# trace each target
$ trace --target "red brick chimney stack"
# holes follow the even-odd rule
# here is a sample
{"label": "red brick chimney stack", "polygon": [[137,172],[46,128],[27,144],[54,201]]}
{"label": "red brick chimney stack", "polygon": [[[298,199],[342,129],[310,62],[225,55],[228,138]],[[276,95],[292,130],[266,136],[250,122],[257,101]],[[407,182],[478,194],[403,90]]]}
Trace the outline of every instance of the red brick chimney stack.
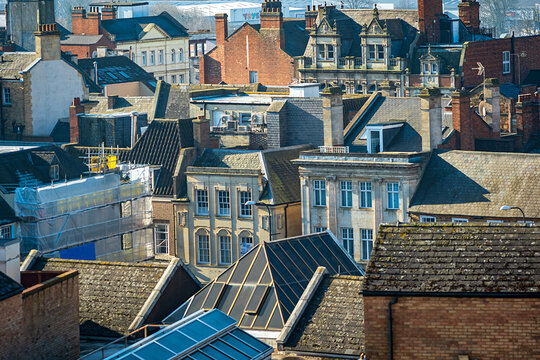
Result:
{"label": "red brick chimney stack", "polygon": [[198,116],[198,118],[193,120],[193,129],[194,145],[197,149],[198,154],[201,154],[205,148],[210,148],[210,121],[203,116]]}
{"label": "red brick chimney stack", "polygon": [[74,98],[72,104],[69,109],[70,134],[70,143],[79,143],[80,138],[79,125],[79,118],[80,114],[84,113],[84,108],[80,102],[80,98],[76,97],[78,98]]}
{"label": "red brick chimney stack", "polygon": [[518,134],[522,134],[522,144],[525,145],[529,142],[531,135],[540,133],[540,96],[539,92],[534,94],[529,94],[519,95],[516,105],[516,125]]}
{"label": "red brick chimney stack", "polygon": [[225,41],[228,36],[228,15],[226,14],[216,14],[215,16],[216,38],[216,43],[217,47],[225,45]]}
{"label": "red brick chimney stack", "polygon": [[309,5],[307,6],[307,10],[305,13],[305,23],[306,29],[310,30],[314,30],[315,28],[317,15],[318,13],[314,5],[312,10]]}
{"label": "red brick chimney stack", "polygon": [[435,44],[440,42],[440,17],[443,13],[442,0],[418,0],[419,29],[425,42]]}
{"label": "red brick chimney stack", "polygon": [[468,92],[464,90],[459,91],[452,92],[452,112],[453,128],[458,134],[457,149],[462,150],[474,150],[475,144],[473,129],[473,121],[470,104],[470,96]]}
{"label": "red brick chimney stack", "polygon": [[86,15],[86,11],[83,7],[77,6],[72,9],[72,33],[75,34],[83,34],[84,32]]}
{"label": "red brick chimney stack", "polygon": [[261,24],[260,31],[279,31],[279,34],[276,33],[272,36],[276,36],[277,41],[277,36],[279,36],[280,47],[283,48],[284,44],[283,17],[281,1],[277,0],[265,0],[262,4],[262,8],[260,18]]}
{"label": "red brick chimney stack", "polygon": [[458,6],[459,12],[459,18],[470,32],[474,34],[478,34],[480,27],[480,5],[477,0],[462,0]]}
{"label": "red brick chimney stack", "polygon": [[112,20],[116,19],[117,15],[117,11],[115,6],[111,5],[105,5],[102,7],[101,14],[101,19],[104,20]]}

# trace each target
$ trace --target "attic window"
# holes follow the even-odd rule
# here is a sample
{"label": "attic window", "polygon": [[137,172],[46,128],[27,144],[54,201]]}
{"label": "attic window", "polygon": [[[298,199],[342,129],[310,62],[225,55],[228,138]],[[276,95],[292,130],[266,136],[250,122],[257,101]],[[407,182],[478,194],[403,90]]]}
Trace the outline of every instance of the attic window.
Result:
{"label": "attic window", "polygon": [[119,72],[124,78],[129,79],[129,76],[123,71],[119,71]]}
{"label": "attic window", "polygon": [[403,124],[401,121],[396,123],[380,124],[367,125],[364,133],[361,138],[367,140],[367,149],[368,153],[377,153],[385,151],[385,147],[388,146]]}
{"label": "attic window", "polygon": [[265,285],[257,285],[246,307],[245,312],[248,314],[257,314],[259,311],[265,299],[269,289],[269,286]]}
{"label": "attic window", "polygon": [[109,71],[107,71],[106,74],[113,79],[117,80],[118,78],[116,75]]}
{"label": "attic window", "polygon": [[218,282],[214,282],[211,286],[211,287],[205,300],[202,306],[203,310],[210,310],[216,308],[223,295],[225,289],[226,289],[227,285],[226,283]]}

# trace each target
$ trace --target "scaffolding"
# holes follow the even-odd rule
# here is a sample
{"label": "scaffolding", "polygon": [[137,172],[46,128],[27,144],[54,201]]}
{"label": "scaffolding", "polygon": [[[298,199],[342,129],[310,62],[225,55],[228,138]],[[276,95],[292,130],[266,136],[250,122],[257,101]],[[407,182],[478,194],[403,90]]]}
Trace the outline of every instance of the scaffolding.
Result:
{"label": "scaffolding", "polygon": [[24,255],[32,249],[55,256],[69,257],[68,251],[78,250],[94,254],[85,254],[90,259],[113,261],[133,261],[142,260],[153,255],[152,210],[149,167],[127,170],[129,181],[122,180],[120,175],[112,173],[46,186],[28,187],[17,188],[15,195],[15,214],[22,219],[20,229],[21,251]]}

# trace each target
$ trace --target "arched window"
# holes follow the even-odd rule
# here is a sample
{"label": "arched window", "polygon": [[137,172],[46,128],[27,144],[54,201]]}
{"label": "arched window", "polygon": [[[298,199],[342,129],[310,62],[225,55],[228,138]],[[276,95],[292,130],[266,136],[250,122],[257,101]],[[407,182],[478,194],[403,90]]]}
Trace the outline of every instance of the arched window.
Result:
{"label": "arched window", "polygon": [[222,230],[217,233],[218,245],[219,250],[218,254],[219,265],[228,265],[232,264],[233,259],[232,258],[232,240],[231,235],[227,230]]}
{"label": "arched window", "polygon": [[180,63],[183,62],[183,49],[179,49],[178,52],[178,60]]}
{"label": "arched window", "polygon": [[373,84],[369,86],[368,91],[369,94],[374,93],[376,90],[376,86],[377,85]]}
{"label": "arched window", "polygon": [[175,63],[176,61],[176,53],[175,49],[172,49],[171,52],[171,63]]}
{"label": "arched window", "polygon": [[361,84],[359,84],[356,89],[356,92],[360,94],[364,93],[363,92],[363,88]]}
{"label": "arched window", "polygon": [[245,230],[238,235],[238,237],[240,244],[240,257],[244,255],[252,249],[254,245],[253,234]]}
{"label": "arched window", "polygon": [[200,229],[196,231],[197,256],[197,263],[202,264],[210,264],[210,236],[209,232],[205,229]]}

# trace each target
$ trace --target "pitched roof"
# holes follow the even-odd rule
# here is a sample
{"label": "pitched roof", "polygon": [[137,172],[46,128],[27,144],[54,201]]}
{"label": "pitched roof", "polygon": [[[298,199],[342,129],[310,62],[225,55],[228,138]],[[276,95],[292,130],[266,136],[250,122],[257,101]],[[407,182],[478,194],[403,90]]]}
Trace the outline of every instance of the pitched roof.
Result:
{"label": "pitched roof", "polygon": [[157,182],[154,189],[154,195],[161,196],[174,196],[173,179],[176,164],[180,155],[180,149],[193,146],[193,125],[191,119],[183,119],[181,120],[155,120],[150,123],[147,129],[144,133],[138,140],[131,151],[121,154],[121,160],[130,162],[135,164],[150,165],[160,165],[161,168]]}
{"label": "pitched roof", "polygon": [[433,153],[410,204],[409,211],[415,213],[457,215],[503,218],[508,217],[519,217],[519,212],[507,211],[500,211],[500,207],[504,205],[517,206],[523,210],[527,218],[540,218],[540,189],[539,185],[540,163],[540,155],[536,154],[503,153],[468,151],[448,151],[438,150]]}
{"label": "pitched roof", "polygon": [[237,327],[236,320],[215,309],[208,312],[199,314],[191,318],[181,320],[142,340],[108,358],[109,360],[122,359],[135,359],[151,360],[156,359],[156,348],[160,353],[160,358],[172,358],[181,360],[202,359],[235,359],[250,360],[267,359],[273,351],[272,347]]}
{"label": "pitched roof", "polygon": [[540,251],[540,228],[536,226],[492,224],[423,224],[421,225],[382,225],[379,229],[377,239],[367,268],[363,286],[364,294],[373,293],[412,293],[467,294],[479,296],[485,293],[528,294],[540,294],[540,263],[537,256]]}
{"label": "pitched roof", "polygon": [[[419,20],[418,11],[414,9],[398,9],[392,10],[382,9],[378,9],[379,19],[383,20],[390,19],[401,19],[412,26],[417,29],[419,28]],[[349,17],[358,24],[368,24],[372,21],[373,17],[373,9],[340,9],[339,11],[345,16]]]}
{"label": "pitched roof", "polygon": [[181,119],[190,117],[190,107],[189,93],[186,86],[169,84],[163,81],[159,81],[154,95],[155,99],[154,112],[151,116],[152,119]]}
{"label": "pitched roof", "polygon": [[205,149],[201,156],[193,163],[192,167],[201,167],[224,168],[238,170],[249,170],[260,171],[262,167],[260,162],[259,151],[251,150],[216,149]]}
{"label": "pitched roof", "polygon": [[116,98],[112,109],[108,109],[108,98],[105,96],[91,96],[89,101],[81,103],[84,107],[84,113],[88,115],[123,113],[130,113],[133,111],[150,114],[153,110],[154,96],[119,97]]}
{"label": "pitched roof", "polygon": [[113,40],[117,42],[138,40],[145,34],[145,30],[149,25],[154,24],[158,26],[168,37],[175,38],[189,37],[189,35],[186,28],[166,12],[162,12],[161,14],[154,16],[135,17],[110,20],[103,20],[100,25],[109,33],[113,36]]}
{"label": "pitched roof", "polygon": [[301,202],[301,196],[300,179],[297,165],[293,164],[291,160],[299,158],[299,152],[314,148],[312,146],[306,145],[297,146],[271,150],[266,150],[262,152],[265,162],[270,189],[270,194],[273,204],[283,204],[297,202]]}
{"label": "pitched roof", "polygon": [[[166,281],[173,278],[174,274],[167,274],[166,270],[169,264],[165,263],[127,263],[96,261],[56,259],[49,259],[42,257],[37,257],[30,270],[60,271],[79,270],[79,312],[81,327],[81,334],[92,336],[118,336],[118,334],[126,334],[143,307],[160,281]],[[178,304],[171,304],[168,298],[167,304],[159,306],[167,306],[172,310]],[[182,286],[185,284],[176,282],[173,286]],[[191,294],[184,294],[186,298]],[[162,320],[158,318],[152,321]]]}
{"label": "pitched roof", "polygon": [[361,271],[347,253],[329,233],[319,233],[274,241],[260,243],[251,250],[164,320],[169,322],[178,320],[199,310],[217,308],[240,322],[239,326],[244,329],[280,331],[283,327],[313,275],[319,266],[324,266],[330,275],[340,274],[353,275],[361,275]]}
{"label": "pitched roof", "polygon": [[91,78],[94,78],[94,62],[97,62],[98,74],[98,85],[102,86],[121,83],[139,81],[145,84],[150,90],[155,90],[157,83],[154,77],[126,56],[108,56],[104,57],[82,59],[78,60],[78,66],[85,74]]}
{"label": "pitched roof", "polygon": [[453,68],[457,74],[459,71],[460,61],[463,47],[457,47],[453,44],[448,46],[440,45],[429,48],[426,46],[421,46],[415,47],[414,54],[412,57],[411,70],[412,74],[422,74],[421,61],[423,57],[427,56],[429,52],[440,61],[439,72],[441,74],[450,74]]}
{"label": "pitched roof", "polygon": [[323,354],[358,356],[364,351],[364,322],[363,299],[360,293],[363,278],[358,276],[335,275],[325,277],[319,285],[300,318],[283,347],[287,351],[292,351],[324,356]]}
{"label": "pitched roof", "polygon": [[0,191],[5,192],[13,192],[16,187],[35,184],[35,185],[51,183],[49,170],[53,159],[57,159],[60,169],[61,178],[72,179],[78,178],[89,169],[78,159],[55,145],[47,145],[39,147],[4,153],[0,153]]}
{"label": "pitched roof", "polygon": [[91,45],[95,44],[100,41],[103,37],[105,35],[99,34],[101,35],[92,35],[72,34],[67,34],[64,39],[61,40],[61,45]]}
{"label": "pitched roof", "polygon": [[36,60],[36,52],[5,52],[0,55],[1,59],[0,64],[0,73],[3,79],[20,79],[21,76],[20,72],[27,68],[32,62]]}
{"label": "pitched roof", "polygon": [[4,273],[0,271],[0,301],[8,298],[20,293],[24,290],[24,287]]}
{"label": "pitched roof", "polygon": [[12,207],[0,196],[0,226],[3,225],[11,223],[17,220],[15,213]]}

